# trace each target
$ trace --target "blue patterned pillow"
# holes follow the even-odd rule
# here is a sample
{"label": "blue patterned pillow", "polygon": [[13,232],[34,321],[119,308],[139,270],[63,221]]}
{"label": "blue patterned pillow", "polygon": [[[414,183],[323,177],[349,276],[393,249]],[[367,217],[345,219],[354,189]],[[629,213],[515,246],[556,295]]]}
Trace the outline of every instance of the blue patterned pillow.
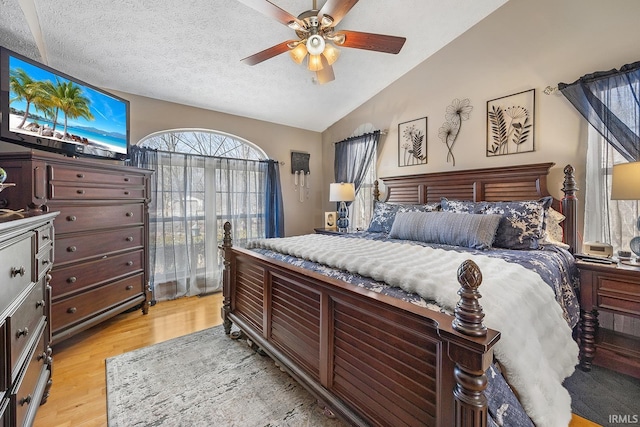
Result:
{"label": "blue patterned pillow", "polygon": [[394,238],[432,243],[460,246],[478,249],[486,249],[491,248],[499,224],[502,219],[502,215],[486,214],[469,214],[449,212],[399,212],[393,224],[389,237]]}
{"label": "blue patterned pillow", "polygon": [[544,236],[544,218],[545,210],[551,206],[553,198],[549,196],[538,200],[525,201],[491,202],[451,201],[445,198],[441,199],[442,210],[448,212],[494,214],[503,215],[494,241],[494,246],[509,249],[539,249],[540,241]]}
{"label": "blue patterned pillow", "polygon": [[379,232],[390,233],[395,217],[398,212],[429,212],[439,210],[440,204],[438,203],[422,204],[402,204],[376,201],[374,204],[374,209],[371,221],[367,231],[372,232]]}

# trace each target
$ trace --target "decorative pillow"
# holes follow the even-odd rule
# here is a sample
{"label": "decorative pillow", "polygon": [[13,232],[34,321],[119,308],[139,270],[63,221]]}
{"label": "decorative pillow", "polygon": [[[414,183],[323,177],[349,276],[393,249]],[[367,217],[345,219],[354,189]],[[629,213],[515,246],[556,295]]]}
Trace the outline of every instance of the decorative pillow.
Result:
{"label": "decorative pillow", "polygon": [[398,212],[429,212],[439,210],[440,204],[438,203],[422,204],[401,204],[375,201],[374,205],[374,209],[371,221],[367,231],[372,232],[382,232],[389,233],[393,224],[395,217]]}
{"label": "decorative pillow", "polygon": [[445,198],[441,199],[442,210],[446,212],[496,214],[503,215],[495,237],[494,246],[509,249],[538,249],[544,230],[544,213],[551,205],[553,198],[549,196],[538,200],[526,201],[492,202],[452,201]]}
{"label": "decorative pillow", "polygon": [[542,238],[540,242],[542,244],[550,244],[562,247],[569,248],[569,245],[563,243],[563,232],[562,223],[566,218],[564,215],[550,207],[545,212],[545,230]]}
{"label": "decorative pillow", "polygon": [[398,212],[392,227],[389,237],[401,239],[468,247],[478,249],[487,249],[491,247],[502,216],[491,214],[468,214],[448,212]]}

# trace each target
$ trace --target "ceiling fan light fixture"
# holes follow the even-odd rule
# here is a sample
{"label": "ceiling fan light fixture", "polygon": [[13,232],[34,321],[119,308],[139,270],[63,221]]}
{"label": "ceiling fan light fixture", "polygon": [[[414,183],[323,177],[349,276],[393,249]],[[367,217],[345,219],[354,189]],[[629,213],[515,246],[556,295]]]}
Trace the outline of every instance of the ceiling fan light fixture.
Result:
{"label": "ceiling fan light fixture", "polygon": [[309,37],[306,44],[306,48],[310,55],[320,55],[324,51],[326,43],[323,37],[317,34],[314,34]]}
{"label": "ceiling fan light fixture", "polygon": [[289,53],[293,61],[297,63],[297,64],[301,64],[307,54],[307,50],[305,44],[303,43],[299,43],[296,47],[289,51]]}
{"label": "ceiling fan light fixture", "polygon": [[327,15],[323,15],[320,21],[320,24],[322,28],[330,27],[333,24],[334,20],[331,16]]}
{"label": "ceiling fan light fixture", "polygon": [[287,26],[295,31],[300,31],[304,29],[297,21],[290,21],[287,25]]}
{"label": "ceiling fan light fixture", "polygon": [[328,39],[332,41],[338,45],[340,45],[344,44],[346,37],[344,33],[339,33],[337,34],[331,34],[333,35],[327,37]]}
{"label": "ceiling fan light fixture", "polygon": [[330,65],[334,64],[337,60],[340,54],[340,50],[335,47],[331,44],[327,43],[324,50],[322,54],[323,54],[327,61],[329,65]]}
{"label": "ceiling fan light fixture", "polygon": [[308,69],[311,71],[319,71],[323,69],[322,61],[320,55],[309,55],[308,64]]}

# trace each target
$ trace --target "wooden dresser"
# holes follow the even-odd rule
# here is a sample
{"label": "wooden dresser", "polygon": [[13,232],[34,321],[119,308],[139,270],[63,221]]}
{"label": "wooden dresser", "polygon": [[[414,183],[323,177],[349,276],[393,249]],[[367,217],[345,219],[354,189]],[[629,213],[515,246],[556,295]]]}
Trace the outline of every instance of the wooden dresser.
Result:
{"label": "wooden dresser", "polygon": [[0,153],[0,163],[7,172],[10,181],[18,184],[0,193],[0,209],[5,203],[10,210],[26,207],[30,209],[61,212],[55,221],[56,264],[52,272],[52,342],[56,343],[131,308],[141,306],[143,314],[147,314],[150,301],[148,282],[148,212],[150,171],[99,160],[72,158],[44,152]]}
{"label": "wooden dresser", "polygon": [[53,220],[57,213],[40,214],[33,213],[21,215],[0,215],[0,332],[1,336],[0,347],[1,360],[0,369],[0,426],[32,426],[38,406],[46,401],[51,383],[51,358],[49,321],[50,309],[50,288],[48,284],[54,256],[54,247]]}

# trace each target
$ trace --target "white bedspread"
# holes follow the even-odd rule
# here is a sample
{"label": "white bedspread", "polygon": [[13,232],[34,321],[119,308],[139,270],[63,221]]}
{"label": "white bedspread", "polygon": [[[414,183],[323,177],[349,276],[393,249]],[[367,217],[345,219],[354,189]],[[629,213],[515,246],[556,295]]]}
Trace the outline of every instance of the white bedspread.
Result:
{"label": "white bedspread", "polygon": [[480,302],[484,309],[486,326],[501,332],[501,338],[494,348],[495,355],[505,369],[507,380],[517,390],[521,403],[537,427],[556,426],[567,427],[571,418],[570,395],[562,385],[563,380],[572,374],[578,361],[578,349],[551,289],[536,273],[502,259],[399,243],[314,234],[285,238],[265,239],[251,242],[249,246],[269,249],[320,263],[375,279],[434,300],[444,307],[453,310],[459,298],[457,292],[460,288],[456,274],[459,265],[466,259],[472,259],[481,269],[483,281],[479,289],[482,296]]}

